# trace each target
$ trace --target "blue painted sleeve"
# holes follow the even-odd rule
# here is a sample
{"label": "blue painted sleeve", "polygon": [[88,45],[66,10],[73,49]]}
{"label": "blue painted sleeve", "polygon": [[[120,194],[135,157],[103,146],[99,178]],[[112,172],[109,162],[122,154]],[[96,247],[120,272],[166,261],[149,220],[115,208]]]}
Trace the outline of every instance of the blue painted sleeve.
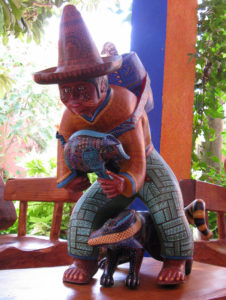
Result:
{"label": "blue painted sleeve", "polygon": [[77,176],[77,172],[75,171],[73,171],[69,176],[62,181],[57,184],[57,188],[61,188],[68,184],[71,180]]}

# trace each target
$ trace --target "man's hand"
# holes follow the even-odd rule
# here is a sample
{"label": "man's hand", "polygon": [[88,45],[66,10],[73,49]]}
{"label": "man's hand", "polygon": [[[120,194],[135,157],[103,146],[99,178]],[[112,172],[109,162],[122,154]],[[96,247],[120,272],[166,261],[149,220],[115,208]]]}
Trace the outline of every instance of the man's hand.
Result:
{"label": "man's hand", "polygon": [[107,196],[107,198],[111,198],[115,197],[119,195],[124,191],[125,187],[125,180],[124,178],[109,171],[108,170],[108,174],[113,178],[111,179],[102,179],[98,178],[98,182],[99,182],[101,187],[103,191]]}
{"label": "man's hand", "polygon": [[91,185],[88,177],[86,176],[79,176],[73,179],[64,187],[68,192],[71,198],[73,199],[75,193],[84,191],[86,189]]}

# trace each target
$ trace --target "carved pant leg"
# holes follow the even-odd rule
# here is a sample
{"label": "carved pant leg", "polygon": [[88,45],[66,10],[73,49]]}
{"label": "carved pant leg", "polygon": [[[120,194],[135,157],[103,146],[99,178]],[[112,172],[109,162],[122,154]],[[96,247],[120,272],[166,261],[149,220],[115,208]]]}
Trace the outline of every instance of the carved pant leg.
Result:
{"label": "carved pant leg", "polygon": [[185,216],[182,195],[177,180],[172,171],[160,155],[159,155],[155,149],[147,159],[147,166],[146,173],[150,180],[144,184],[139,192],[139,196],[148,208],[158,233],[161,244],[161,256],[169,258],[191,258],[193,254],[193,242],[191,230]]}
{"label": "carved pant leg", "polygon": [[119,196],[112,199],[108,199],[102,191],[100,187],[98,182],[95,182],[83,195],[76,204],[71,217],[68,232],[68,251],[69,255],[80,258],[89,259],[95,259],[98,255],[98,249],[94,247],[88,245],[88,238],[93,231],[99,228],[104,224],[107,219],[114,217],[131,203],[132,199],[129,199],[123,196]]}

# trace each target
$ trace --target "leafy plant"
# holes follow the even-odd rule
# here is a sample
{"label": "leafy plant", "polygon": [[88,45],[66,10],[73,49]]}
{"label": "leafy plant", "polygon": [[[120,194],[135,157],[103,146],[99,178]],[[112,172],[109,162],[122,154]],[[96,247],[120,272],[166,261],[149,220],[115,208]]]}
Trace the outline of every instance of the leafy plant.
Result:
{"label": "leafy plant", "polygon": [[217,220],[217,216],[216,212],[209,211],[208,214],[208,225],[211,230],[213,233],[213,238],[217,238],[218,236],[218,229]]}
{"label": "leafy plant", "polygon": [[0,36],[2,36],[3,43],[7,44],[9,35],[14,35],[15,39],[16,38],[24,39],[22,38],[26,37],[28,42],[32,40],[40,44],[40,40],[43,33],[43,28],[49,18],[54,14],[59,13],[59,9],[62,4],[66,3],[70,3],[76,5],[81,8],[88,9],[86,10],[97,8],[101,0],[77,0],[70,1],[62,0],[48,1],[40,0],[36,1],[26,0],[0,0]]}
{"label": "leafy plant", "polygon": [[[42,202],[28,202],[27,219],[27,234],[38,235],[45,235],[45,236],[50,234],[52,219],[54,203]],[[28,176],[37,177],[46,177],[53,176],[53,174],[56,174],[56,158],[51,158],[44,161],[39,158],[34,158],[26,163],[27,171]],[[18,219],[14,225],[3,233],[18,233]],[[19,203],[17,200],[15,203],[17,214],[19,216]],[[64,220],[67,220],[64,215]],[[66,225],[62,227],[65,228]]]}
{"label": "leafy plant", "polygon": [[[225,0],[203,0],[198,8],[198,36],[196,46],[196,53],[191,56],[196,58],[196,74],[195,91],[194,112],[193,135],[192,172],[193,178],[221,185],[226,187],[226,180],[223,160],[222,157],[226,155],[226,132],[223,128],[225,97],[225,86],[224,82],[225,74]],[[209,227],[213,232],[215,239],[218,235],[217,226],[217,217],[215,212],[208,212]]]}
{"label": "leafy plant", "polygon": [[8,71],[4,69],[4,68],[0,66],[0,97],[3,97],[4,93],[4,92],[8,92],[9,91],[11,87],[14,82],[9,76],[7,72]]}
{"label": "leafy plant", "polygon": [[[0,172],[3,176],[5,180],[10,175],[8,169],[4,165],[6,157],[11,149],[16,147],[19,154],[23,152],[30,152],[34,149],[40,152],[45,150],[48,143],[55,139],[55,125],[61,113],[61,107],[58,101],[58,94],[49,92],[49,88],[33,86],[34,84],[28,76],[29,72],[31,73],[36,69],[31,61],[28,61],[30,46],[24,47],[24,44],[12,42],[12,36],[18,40],[30,42],[33,40],[39,44],[46,21],[51,15],[59,13],[62,9],[54,10],[66,1],[52,1],[54,2],[38,1],[34,2],[17,0],[0,0],[0,35],[5,46],[0,46],[1,55],[0,62],[0,95],[1,99],[0,110]],[[27,221],[27,232],[31,234],[48,234],[50,229],[52,216],[53,206],[51,203],[30,203],[28,208]],[[33,158],[26,163],[28,176],[52,176],[56,170],[56,163],[55,159],[50,159],[47,164],[41,159],[37,158]],[[65,233],[69,219],[73,204],[66,204],[64,210],[62,226],[62,236],[65,237]],[[70,1],[80,7],[88,9],[96,8],[100,0],[96,0],[80,1]],[[12,234],[17,232],[18,220],[7,232]]]}
{"label": "leafy plant", "polygon": [[[27,215],[27,234],[48,236],[50,234],[54,204],[46,202],[29,202],[28,206]],[[56,173],[56,158],[54,157],[45,161],[40,158],[34,158],[31,160],[26,162],[26,167],[28,176],[37,177],[45,177],[54,176]],[[67,230],[69,225],[70,217],[75,203],[64,203],[64,207],[63,211],[61,227],[60,234],[60,238],[67,239]],[[3,232],[10,234],[18,232],[18,219],[13,226]],[[91,184],[95,182],[97,178],[96,173],[89,173],[88,176],[90,180]],[[19,216],[19,202],[15,202],[16,210]]]}
{"label": "leafy plant", "polygon": [[17,151],[18,156],[21,156],[25,152],[29,152],[33,149],[43,151],[47,146],[50,141],[55,140],[55,125],[61,113],[61,107],[59,104],[57,96],[49,91],[46,87],[36,86],[34,82],[31,80],[29,72],[32,73],[33,69],[31,62],[27,62],[26,58],[29,52],[29,48],[25,50],[18,45],[16,46],[11,44],[6,47],[0,47],[1,53],[0,64],[11,71],[10,77],[13,81],[13,85],[9,87],[7,93],[5,90],[2,96],[0,106],[0,172],[5,178],[9,170],[5,165],[6,158],[11,151]]}
{"label": "leafy plant", "polygon": [[10,1],[0,0],[0,20],[1,18],[0,27],[0,35],[2,35],[4,45],[8,42],[9,35],[14,35],[14,37],[22,39],[26,34],[27,38],[27,41],[31,41],[33,38],[38,44],[40,41],[40,39],[43,32],[43,26],[45,23],[47,18],[51,17],[54,13],[54,7],[59,7],[64,1],[56,0],[58,1],[39,1],[33,2],[35,1],[9,0]]}
{"label": "leafy plant", "polygon": [[56,158],[50,158],[48,162],[48,166],[46,167],[41,159],[33,159],[30,161],[26,163],[27,171],[28,176],[30,177],[43,176],[41,175],[48,176],[52,176],[56,169]]}
{"label": "leafy plant", "polygon": [[[70,3],[76,5],[81,8],[88,9],[92,9],[96,8],[100,4],[101,0],[71,0],[73,1],[59,0],[48,1],[40,0],[35,1],[27,0],[0,0],[0,38],[2,38],[2,43],[6,46],[11,36],[12,37],[29,43],[34,40],[38,44],[39,44],[43,35],[45,26],[51,16],[60,14],[62,10],[61,6],[66,3]],[[11,81],[10,77],[7,73],[9,71],[0,65],[0,95],[4,90],[8,91]]]}
{"label": "leafy plant", "polygon": [[[27,218],[27,223],[26,230],[27,234],[37,235],[48,236],[50,233],[53,211],[53,203],[48,203],[30,202],[28,203]],[[8,229],[1,232],[1,234],[16,234],[18,231],[18,218],[17,221]],[[18,216],[19,214],[19,203],[15,201],[16,210]]]}
{"label": "leafy plant", "polygon": [[223,0],[203,0],[198,8],[198,36],[196,46],[196,53],[191,56],[196,58],[196,72],[193,131],[192,176],[201,180],[219,184],[226,186],[226,181],[222,159],[222,155],[226,153],[225,140],[226,134],[225,130],[223,131],[224,108],[225,100],[225,86],[224,82],[225,74],[225,44],[224,42],[225,28],[224,10],[225,4]]}
{"label": "leafy plant", "polygon": [[123,22],[127,22],[131,23],[132,13],[132,0],[131,0],[131,4],[130,5],[127,9],[128,10],[123,9],[122,5],[122,1],[120,0],[115,0],[114,2],[114,6],[110,7],[109,8],[109,9],[112,13],[121,15],[125,15],[125,17],[123,21]]}

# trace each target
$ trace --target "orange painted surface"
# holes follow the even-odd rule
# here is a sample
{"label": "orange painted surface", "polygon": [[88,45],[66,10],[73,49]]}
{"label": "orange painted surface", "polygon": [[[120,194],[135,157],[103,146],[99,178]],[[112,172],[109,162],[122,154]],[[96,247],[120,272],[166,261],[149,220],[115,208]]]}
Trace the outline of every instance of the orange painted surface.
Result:
{"label": "orange painted surface", "polygon": [[197,5],[197,0],[168,0],[167,24],[165,57],[164,74],[163,99],[162,124],[161,135],[161,141],[160,150],[161,154],[173,170],[178,180],[185,178],[190,178],[191,157],[192,139],[193,113],[194,79],[195,75],[195,63],[194,58],[190,63],[188,53],[194,53],[194,49],[197,31],[196,27],[197,23],[197,13],[196,9]]}

